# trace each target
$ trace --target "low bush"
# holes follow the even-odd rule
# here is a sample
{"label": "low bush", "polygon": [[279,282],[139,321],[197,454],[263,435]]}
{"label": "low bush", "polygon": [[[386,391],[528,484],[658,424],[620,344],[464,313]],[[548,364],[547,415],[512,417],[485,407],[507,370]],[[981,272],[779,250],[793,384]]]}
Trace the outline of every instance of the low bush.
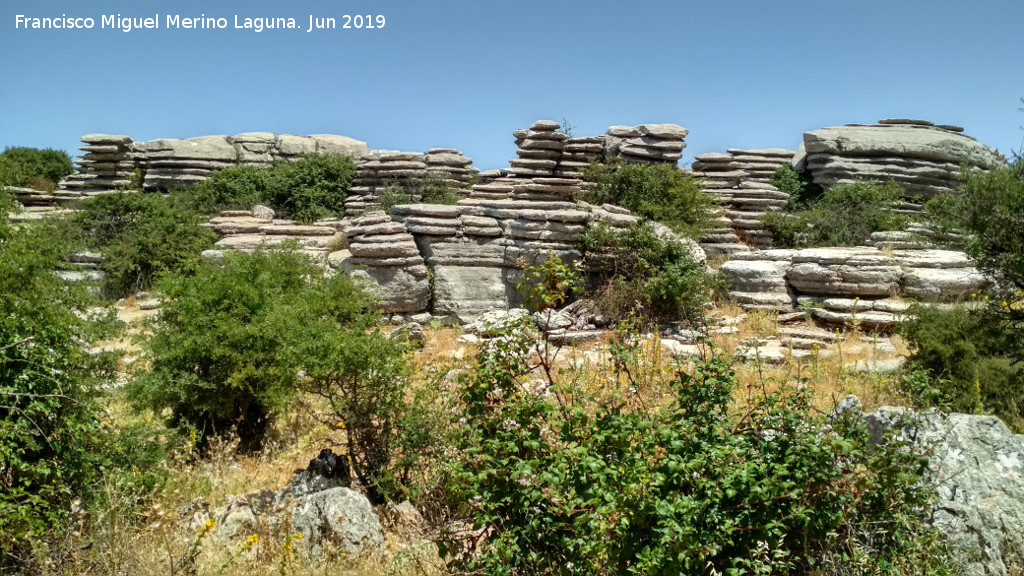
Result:
{"label": "low bush", "polygon": [[919,305],[914,307],[912,319],[901,326],[900,330],[912,349],[909,366],[929,371],[936,379],[938,388],[949,400],[953,410],[968,413],[994,413],[1016,431],[1024,431],[1024,372],[1015,356],[1024,349],[1024,334],[1006,324],[1005,313],[999,310],[1001,302],[994,306],[971,309],[960,307],[942,308],[933,306]]}
{"label": "low bush", "polygon": [[788,165],[783,165],[771,176],[771,183],[781,191],[789,194],[789,210],[793,211],[806,208],[822,195],[823,191],[821,187],[813,183],[809,171],[798,172]]}
{"label": "low bush", "polygon": [[863,245],[873,232],[904,229],[908,219],[895,211],[902,196],[902,189],[893,183],[881,185],[871,182],[856,182],[832,187],[810,203],[807,209],[794,212],[770,212],[761,217],[764,227],[772,233],[776,246],[784,247],[831,246],[852,246]]}
{"label": "low bush", "polygon": [[171,203],[183,209],[205,215],[214,215],[223,210],[249,210],[255,205],[266,202],[271,184],[271,172],[249,166],[235,166],[215,173],[211,177],[188,189],[171,191]]}
{"label": "low bush", "polygon": [[[809,390],[772,384],[742,407],[735,407],[736,378],[724,355],[698,363],[692,373],[680,370],[669,384],[674,398],[659,409],[625,394],[592,398],[578,390],[555,387],[550,395],[535,395],[523,385],[534,374],[529,363],[532,339],[521,331],[483,343],[475,371],[460,394],[457,454],[450,471],[449,500],[461,514],[460,530],[443,541],[442,553],[454,572],[480,574],[810,574],[819,573],[954,574],[928,520],[936,495],[924,480],[928,461],[919,449],[890,436],[887,442],[872,444],[864,419],[855,413],[829,419],[813,409]],[[638,334],[617,333],[610,355],[616,359]]]}
{"label": "low bush", "polygon": [[183,272],[191,270],[197,265],[202,251],[212,246],[216,236],[213,232],[200,226],[200,217],[194,213],[180,209],[158,194],[149,194],[136,191],[123,191],[98,196],[84,202],[81,211],[72,217],[71,227],[86,246],[104,254],[104,291],[108,296],[122,297],[147,288],[162,274],[169,272]]}
{"label": "low bush", "polygon": [[380,209],[391,215],[394,206],[413,203],[412,197],[401,186],[393,184],[385,188],[378,199]]}
{"label": "low bush", "polygon": [[326,155],[311,155],[292,162],[277,162],[269,169],[241,166],[232,167],[219,172],[194,187],[171,192],[172,202],[181,208],[209,216],[224,210],[248,210],[257,204],[265,204],[274,209],[280,217],[306,222],[342,215],[347,194],[351,187],[356,171],[355,162],[345,157]]}
{"label": "low bush", "polygon": [[27,186],[42,190],[52,191],[59,182],[75,170],[71,159],[66,152],[52,149],[39,149],[24,147],[11,147],[5,149],[0,155],[0,187],[7,186]]}
{"label": "low bush", "polygon": [[591,280],[595,302],[603,313],[614,319],[623,319],[634,314],[652,322],[660,320],[685,320],[696,322],[701,318],[703,309],[717,285],[717,279],[693,259],[689,246],[678,240],[659,236],[651,224],[641,224],[620,232],[606,225],[593,226],[585,235],[582,246],[587,267],[594,274]]}
{"label": "low bush", "polygon": [[356,173],[356,164],[347,157],[324,155],[310,155],[295,161],[275,164],[271,173],[266,200],[271,207],[280,212],[282,217],[290,218],[303,222],[311,222],[319,219],[339,216],[344,213],[344,202]]}
{"label": "low bush", "polygon": [[610,203],[627,208],[637,215],[667,225],[677,232],[696,239],[708,225],[714,204],[711,196],[703,192],[699,181],[672,166],[632,164],[616,159],[604,164],[596,163],[583,170],[584,178],[590,185],[583,197],[587,201],[594,204]]}

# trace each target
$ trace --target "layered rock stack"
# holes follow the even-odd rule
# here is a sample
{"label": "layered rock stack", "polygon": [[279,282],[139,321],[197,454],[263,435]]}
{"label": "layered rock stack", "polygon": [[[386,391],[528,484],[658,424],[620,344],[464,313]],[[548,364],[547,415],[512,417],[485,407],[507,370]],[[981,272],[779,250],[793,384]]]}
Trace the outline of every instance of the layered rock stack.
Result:
{"label": "layered rock stack", "polygon": [[93,195],[130,186],[132,178],[142,156],[136,145],[130,137],[122,135],[94,134],[87,134],[82,137],[83,146],[79,149],[84,153],[77,161],[78,170],[60,183],[57,196],[73,198]]}
{"label": "layered rock stack", "polygon": [[291,242],[295,242],[299,251],[324,261],[332,248],[344,243],[343,223],[335,219],[321,221],[310,225],[298,224],[290,220],[276,219],[272,209],[259,206],[250,211],[240,210],[224,211],[204,225],[221,236],[220,240],[215,243],[214,249],[204,252],[206,258],[218,258],[227,250],[250,252],[261,246],[274,247]]}
{"label": "layered rock stack", "polygon": [[389,151],[374,151],[360,158],[353,185],[345,202],[346,214],[360,214],[367,210],[371,210],[380,205],[381,196],[388,187],[395,186],[400,187],[403,191],[415,189],[427,176],[427,166],[424,153]]}
{"label": "layered rock stack", "polygon": [[628,162],[642,164],[667,164],[676,165],[682,154],[685,144],[684,140],[688,133],[687,129],[674,124],[647,124],[634,127],[616,126],[610,127],[605,134],[606,156],[617,156]]}
{"label": "layered rock stack", "polygon": [[436,148],[424,153],[389,151],[374,151],[362,157],[359,162],[353,186],[345,203],[346,213],[356,215],[379,207],[382,195],[390,187],[398,187],[414,202],[420,202],[425,186],[438,185],[447,187],[462,195],[468,195],[469,188],[477,173],[472,166],[472,160],[457,150]]}
{"label": "layered rock stack", "polygon": [[472,165],[473,161],[457,149],[432,148],[425,154],[424,161],[427,167],[427,177],[430,184],[439,184],[467,195],[470,188],[479,173]]}
{"label": "layered rock stack", "polygon": [[743,182],[754,182],[764,184],[771,184],[771,179],[774,173],[781,167],[791,165],[795,152],[791,150],[777,149],[728,149],[727,151],[738,169],[746,174]]}
{"label": "layered rock stack", "polygon": [[256,132],[233,136],[206,136],[184,140],[164,139],[147,142],[134,142],[129,136],[96,134],[84,135],[82,141],[86,144],[80,149],[85,153],[78,161],[79,170],[60,183],[57,197],[72,200],[129,187],[136,169],[143,169],[146,175],[142,186],[148,191],[164,191],[192,186],[204,180],[217,171],[240,164],[264,168],[279,160],[290,161],[314,154],[325,154],[358,158],[370,150],[365,143],[343,136],[329,135],[298,136]]}
{"label": "layered rock stack", "polygon": [[741,307],[752,310],[792,311],[798,305],[806,307],[817,319],[839,325],[860,325],[870,329],[889,329],[906,318],[911,301],[938,303],[965,300],[986,286],[988,281],[964,253],[944,250],[896,250],[887,252],[871,248],[817,248],[797,250],[769,250],[737,255],[718,270],[730,280],[729,296]]}
{"label": "layered rock stack", "polygon": [[694,173],[703,180],[705,191],[714,196],[722,206],[722,213],[717,222],[718,226],[707,231],[700,242],[708,252],[725,255],[746,251],[747,247],[766,248],[772,245],[771,235],[764,227],[760,219],[765,213],[785,210],[790,195],[780,191],[770,183],[770,177],[779,167],[789,162],[794,153],[780,149],[762,150],[746,150],[730,149],[728,154],[713,153],[698,155],[692,165]]}
{"label": "layered rock stack", "polygon": [[146,190],[159,191],[190,187],[208,178],[216,172],[238,164],[239,154],[232,142],[226,136],[207,136],[184,140],[167,139],[147,142],[141,145],[145,155],[146,174],[143,186]]}
{"label": "layered rock stack", "polygon": [[382,211],[372,211],[355,220],[352,228],[347,229],[348,249],[330,254],[330,266],[348,271],[352,276],[365,279],[378,300],[378,304],[382,309],[392,313],[413,313],[425,311],[430,303],[430,286],[428,270],[412,235],[402,223],[394,221]]}
{"label": "layered rock stack", "polygon": [[957,191],[960,183],[959,176],[962,164],[981,169],[990,169],[1003,164],[1005,160],[998,152],[963,134],[961,128],[953,126],[937,126],[928,121],[889,119],[874,125],[850,125],[812,131],[804,134],[801,150],[794,159],[794,168],[809,170],[815,183],[825,187],[862,180],[884,183],[893,180],[904,189],[908,203],[904,208],[913,212],[917,203],[943,193]]}

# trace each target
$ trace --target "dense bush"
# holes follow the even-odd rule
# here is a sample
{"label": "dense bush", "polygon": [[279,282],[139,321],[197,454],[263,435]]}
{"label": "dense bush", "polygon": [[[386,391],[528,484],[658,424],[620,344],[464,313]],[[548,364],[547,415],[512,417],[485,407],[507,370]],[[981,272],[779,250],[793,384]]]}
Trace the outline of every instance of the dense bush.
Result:
{"label": "dense bush", "polygon": [[617,159],[605,164],[594,164],[583,171],[584,178],[591,184],[583,198],[587,201],[596,204],[610,203],[627,208],[637,215],[665,224],[677,232],[698,239],[701,231],[707,227],[714,203],[711,196],[703,191],[697,180],[672,166],[631,164]]}
{"label": "dense bush", "polygon": [[125,296],[150,286],[161,273],[186,271],[195,267],[202,251],[212,246],[216,236],[213,232],[200,226],[200,218],[195,214],[174,206],[159,194],[148,194],[136,191],[125,191],[97,196],[84,202],[81,211],[73,217],[71,224],[87,246],[104,254],[104,288],[107,295],[115,297]]}
{"label": "dense bush", "polygon": [[907,338],[915,348],[910,363],[930,370],[937,376],[949,380],[942,386],[952,398],[956,409],[966,411],[992,411],[1018,432],[1024,430],[1024,311],[1024,228],[1020,224],[1024,219],[1024,163],[1018,160],[1015,164],[986,172],[966,171],[960,194],[939,196],[925,206],[941,228],[966,232],[966,251],[977,260],[979,267],[995,280],[987,297],[979,298],[973,310],[945,310],[920,309],[916,319],[904,328]]}
{"label": "dense bush", "polygon": [[893,183],[881,185],[871,182],[856,182],[832,187],[810,203],[807,209],[794,212],[770,212],[761,217],[766,229],[772,233],[776,245],[782,247],[827,246],[850,246],[863,245],[873,232],[903,229],[907,223],[906,218],[895,211],[902,196],[902,189]]}
{"label": "dense bush", "polygon": [[820,197],[823,191],[820,186],[814,184],[808,171],[798,172],[788,165],[783,165],[771,176],[771,183],[781,191],[789,194],[789,207],[790,211],[806,208],[815,200]]}
{"label": "dense bush", "polygon": [[606,225],[593,226],[584,236],[583,249],[588,268],[594,272],[594,298],[599,308],[612,319],[622,319],[635,314],[651,321],[664,320],[698,320],[717,282],[703,267],[695,262],[687,245],[675,239],[660,236],[651,224],[641,224],[620,232]]}
{"label": "dense bush", "polygon": [[937,386],[949,399],[954,410],[967,413],[992,411],[1018,432],[1024,430],[1024,372],[1015,360],[1015,354],[1024,349],[1024,333],[1008,328],[1002,318],[1001,303],[994,306],[971,309],[961,307],[945,308],[920,305],[914,307],[912,319],[901,326],[901,332],[913,349],[909,364],[913,367],[927,370],[936,378]]}
{"label": "dense bush", "polygon": [[249,210],[254,206],[266,201],[271,184],[271,172],[249,166],[235,166],[215,173],[211,177],[188,189],[171,191],[171,203],[186,210],[205,215],[214,215],[223,210]]}
{"label": "dense bush", "polygon": [[247,210],[258,204],[265,204],[276,210],[279,216],[306,222],[342,215],[346,196],[352,184],[356,170],[355,162],[345,157],[326,155],[311,155],[292,162],[277,162],[268,170],[245,166],[232,167],[217,173],[192,188],[172,191],[173,204],[201,214],[212,215],[224,210]]}
{"label": "dense bush", "polygon": [[[364,335],[374,319],[366,310],[368,302],[362,290],[347,276],[325,278],[322,271],[297,252],[260,249],[252,254],[227,253],[222,265],[199,268],[193,276],[170,274],[159,284],[166,302],[145,345],[148,370],[138,375],[128,389],[133,402],[159,413],[170,410],[169,425],[190,427],[203,438],[236,430],[246,449],[258,448],[273,416],[288,408],[300,387],[300,371],[303,367],[318,389],[351,376],[355,367],[381,371],[373,376],[394,375],[382,370],[391,357],[387,346],[378,338]],[[388,402],[388,398],[359,396],[338,401],[355,413],[358,407],[343,402]],[[370,358],[358,355],[376,349]]]}
{"label": "dense bush", "polygon": [[959,193],[937,197],[926,204],[926,209],[937,221],[940,226],[969,233],[966,248],[967,252],[978,261],[979,267],[998,278],[1000,284],[1014,291],[1024,289],[1024,190],[1024,161],[1018,160],[1015,164],[986,172],[967,171],[963,174],[964,182]]}
{"label": "dense bush", "polygon": [[66,152],[52,149],[39,149],[23,147],[12,147],[4,150],[0,155],[0,187],[7,186],[31,186],[40,189],[52,191],[61,180],[72,173],[74,168],[71,160]]}
{"label": "dense bush", "polygon": [[69,514],[72,500],[80,499],[83,507],[89,507],[92,484],[119,467],[135,476],[146,473],[145,459],[137,457],[149,447],[147,442],[126,441],[108,427],[98,401],[101,380],[111,375],[114,365],[111,356],[86,354],[89,344],[110,334],[111,323],[88,320],[85,311],[89,301],[82,286],[66,283],[53,270],[64,257],[68,246],[47,223],[13,226],[6,215],[13,205],[9,197],[0,190],[0,573],[15,573],[23,567],[30,547],[61,533],[72,519]]}
{"label": "dense bush", "polygon": [[[923,481],[927,463],[919,451],[901,440],[872,444],[864,420],[854,413],[829,419],[813,409],[810,391],[773,384],[741,407],[734,407],[736,379],[724,356],[698,363],[692,374],[680,370],[669,384],[675,397],[659,410],[631,397],[590,398],[580,390],[555,388],[551,395],[535,395],[522,385],[530,377],[531,338],[514,333],[483,343],[475,372],[461,392],[459,455],[452,466],[449,497],[471,527],[445,541],[442,552],[455,572],[481,574],[794,574],[835,573],[936,574],[953,573],[926,524],[935,493]],[[619,333],[612,344],[612,359],[628,353],[637,334]]]}
{"label": "dense bush", "polygon": [[344,201],[353,181],[356,171],[356,164],[347,157],[324,155],[312,155],[293,162],[276,163],[270,175],[270,183],[266,198],[269,205],[280,212],[282,216],[305,222],[342,215],[344,208]]}

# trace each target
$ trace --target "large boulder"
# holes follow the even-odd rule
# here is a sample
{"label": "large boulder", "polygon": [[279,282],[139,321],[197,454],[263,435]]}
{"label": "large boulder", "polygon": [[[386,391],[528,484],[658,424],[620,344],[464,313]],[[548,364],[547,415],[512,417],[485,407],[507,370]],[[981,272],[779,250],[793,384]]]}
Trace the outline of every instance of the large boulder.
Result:
{"label": "large boulder", "polygon": [[[931,449],[930,466],[932,477],[937,483],[940,499],[933,514],[934,522],[968,562],[968,573],[974,576],[1007,576],[1024,566],[1024,435],[1013,434],[997,417],[960,414],[934,414],[917,414],[915,426],[903,430],[903,434]],[[873,438],[878,442],[889,428],[903,425],[904,408],[883,407],[866,416]]]}

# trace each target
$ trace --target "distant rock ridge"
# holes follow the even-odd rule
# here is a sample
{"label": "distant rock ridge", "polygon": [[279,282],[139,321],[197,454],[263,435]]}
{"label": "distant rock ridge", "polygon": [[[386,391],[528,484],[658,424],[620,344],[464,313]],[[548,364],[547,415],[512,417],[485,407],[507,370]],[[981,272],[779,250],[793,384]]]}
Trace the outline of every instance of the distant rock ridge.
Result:
{"label": "distant rock ridge", "polygon": [[[278,160],[293,160],[312,154],[329,154],[357,159],[370,151],[366,143],[343,136],[329,135],[296,136],[266,132],[256,132],[230,136],[204,136],[187,139],[160,139],[147,142],[137,142],[125,135],[87,134],[82,137],[83,146],[79,149],[84,153],[77,161],[77,171],[61,182],[55,195],[58,199],[75,200],[140,184],[146,191],[166,191],[172,188],[193,186],[220,170],[238,165],[265,167]],[[142,182],[134,181],[137,169],[146,174]]]}

